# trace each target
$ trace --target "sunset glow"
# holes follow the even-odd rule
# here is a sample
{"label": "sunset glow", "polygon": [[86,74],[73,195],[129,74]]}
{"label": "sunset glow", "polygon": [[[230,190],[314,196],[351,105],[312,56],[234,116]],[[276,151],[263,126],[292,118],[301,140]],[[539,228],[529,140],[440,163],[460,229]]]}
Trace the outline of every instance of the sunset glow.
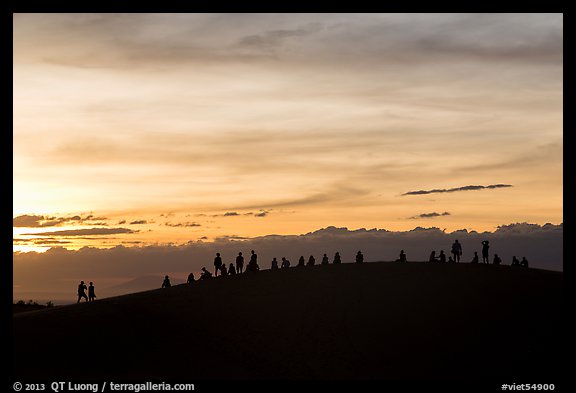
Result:
{"label": "sunset glow", "polygon": [[[418,226],[454,230],[494,231],[499,225],[519,222],[562,223],[562,84],[562,14],[548,14],[14,14],[14,146],[14,251],[43,251],[55,246],[67,248],[176,244],[227,237],[247,238],[272,234],[301,234],[329,226],[407,231]],[[443,191],[403,195],[412,191]]]}

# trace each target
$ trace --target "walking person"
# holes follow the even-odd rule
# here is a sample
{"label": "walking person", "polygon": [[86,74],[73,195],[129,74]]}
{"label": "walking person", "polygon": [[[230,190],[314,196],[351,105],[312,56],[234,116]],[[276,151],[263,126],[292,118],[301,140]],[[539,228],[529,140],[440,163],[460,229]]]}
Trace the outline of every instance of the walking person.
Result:
{"label": "walking person", "polygon": [[85,284],[82,280],[78,286],[78,298],[77,303],[79,303],[83,297],[88,303],[88,298],[85,292],[87,289],[87,288]]}
{"label": "walking person", "polygon": [[95,288],[92,281],[91,283],[90,281],[88,289],[88,301],[92,302],[94,301],[96,297],[95,292]]}

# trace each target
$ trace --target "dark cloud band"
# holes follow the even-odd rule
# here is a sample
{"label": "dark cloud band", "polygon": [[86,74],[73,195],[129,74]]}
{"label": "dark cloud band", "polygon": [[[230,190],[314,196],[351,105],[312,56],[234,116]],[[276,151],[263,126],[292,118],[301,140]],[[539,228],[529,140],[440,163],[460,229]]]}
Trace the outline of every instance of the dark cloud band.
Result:
{"label": "dark cloud band", "polygon": [[401,196],[412,195],[423,195],[435,193],[448,193],[462,191],[478,190],[489,189],[504,188],[513,187],[512,185],[506,184],[497,184],[493,185],[484,186],[480,185],[470,185],[461,187],[446,189],[438,189],[426,190],[410,191],[403,194]]}

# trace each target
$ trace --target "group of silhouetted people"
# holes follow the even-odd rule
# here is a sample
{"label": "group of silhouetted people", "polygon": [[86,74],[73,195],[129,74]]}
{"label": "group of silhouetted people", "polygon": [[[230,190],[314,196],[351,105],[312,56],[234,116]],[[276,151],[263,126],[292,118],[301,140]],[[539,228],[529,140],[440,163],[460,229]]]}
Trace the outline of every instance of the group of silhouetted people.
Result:
{"label": "group of silhouetted people", "polygon": [[[451,248],[451,252],[454,257],[455,258],[449,257],[447,261],[443,250],[442,249],[437,257],[436,255],[436,251],[432,251],[429,257],[429,262],[459,262],[462,255],[462,246],[456,239]],[[489,264],[489,249],[490,245],[488,240],[484,240],[482,243],[482,263]],[[524,256],[520,262],[514,255],[511,266],[515,266],[528,267],[528,262]],[[496,253],[494,255],[492,264],[497,265],[502,265],[502,258]],[[471,263],[475,264],[479,263],[479,257],[477,251],[474,251],[474,255]],[[402,259],[403,250],[402,249],[400,259]],[[404,260],[405,262],[405,255]]]}
{"label": "group of silhouetted people", "polygon": [[[222,260],[220,253],[216,253],[214,260],[214,275],[204,267],[198,280],[203,280],[219,276],[224,276],[256,271],[260,270],[257,260],[257,255],[254,250],[251,250],[250,260],[244,270],[244,258],[242,252],[239,252],[235,260],[235,264],[231,263],[227,266]],[[451,256],[447,257],[443,250],[436,256],[436,251],[432,251],[429,257],[429,262],[450,263],[459,263],[463,254],[462,245],[456,239],[451,247]],[[271,270],[285,269],[290,267],[292,263],[286,258],[282,256],[280,266],[276,256],[271,260]],[[313,255],[310,255],[307,262],[304,256],[300,256],[297,267],[309,266],[315,266],[316,260]],[[489,241],[485,240],[482,243],[482,262],[489,265]],[[524,256],[520,262],[514,255],[511,266],[528,267],[528,262]],[[404,263],[408,261],[405,251],[401,250],[399,256],[395,261]],[[361,251],[358,251],[355,258],[356,263],[364,263],[364,256]],[[340,253],[336,252],[333,259],[332,264],[342,264]],[[161,288],[169,288],[171,284],[168,276],[166,275]],[[498,254],[494,254],[493,265],[500,265],[502,261]],[[327,254],[324,253],[320,265],[326,265],[330,263]],[[474,257],[470,263],[474,264],[479,263],[479,259],[478,252],[474,251]],[[195,282],[194,274],[190,273],[187,280],[188,284]],[[79,302],[82,297],[87,297],[83,290],[79,287]],[[92,282],[91,285],[89,295],[93,292]],[[82,281],[81,285],[86,288]]]}
{"label": "group of silhouetted people", "polygon": [[[82,280],[78,286],[77,295],[78,293],[78,298],[77,303],[80,303],[81,299],[84,298],[86,302],[92,302],[96,299],[94,284],[93,286],[93,282],[90,282],[88,288]],[[86,290],[88,290],[88,295],[86,294]]]}

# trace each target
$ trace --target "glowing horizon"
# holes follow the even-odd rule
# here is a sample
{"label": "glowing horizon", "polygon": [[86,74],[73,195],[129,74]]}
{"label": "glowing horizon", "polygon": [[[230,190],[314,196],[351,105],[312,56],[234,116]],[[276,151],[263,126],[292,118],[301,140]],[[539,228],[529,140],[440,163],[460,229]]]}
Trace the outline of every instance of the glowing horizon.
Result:
{"label": "glowing horizon", "polygon": [[[69,248],[181,243],[227,236],[252,237],[273,234],[302,234],[329,226],[407,231],[418,226],[493,232],[500,225],[522,222],[539,224],[563,222],[563,92],[563,15],[557,14],[14,14],[13,183],[14,251],[44,251],[53,246]],[[93,228],[101,230],[62,233]]]}

